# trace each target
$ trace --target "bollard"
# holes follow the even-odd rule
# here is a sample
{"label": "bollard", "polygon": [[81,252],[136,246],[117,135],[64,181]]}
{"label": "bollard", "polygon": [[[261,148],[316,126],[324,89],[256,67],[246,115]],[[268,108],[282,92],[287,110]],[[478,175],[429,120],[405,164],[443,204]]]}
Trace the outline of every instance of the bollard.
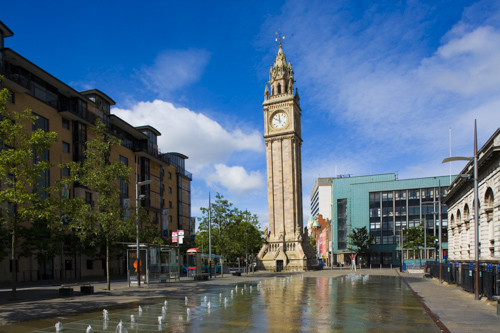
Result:
{"label": "bollard", "polygon": [[392,270],[392,262],[390,265],[390,269]]}
{"label": "bollard", "polygon": [[372,264],[370,262],[370,271],[372,268]]}
{"label": "bollard", "polygon": [[380,269],[382,269],[382,264],[380,264]]}

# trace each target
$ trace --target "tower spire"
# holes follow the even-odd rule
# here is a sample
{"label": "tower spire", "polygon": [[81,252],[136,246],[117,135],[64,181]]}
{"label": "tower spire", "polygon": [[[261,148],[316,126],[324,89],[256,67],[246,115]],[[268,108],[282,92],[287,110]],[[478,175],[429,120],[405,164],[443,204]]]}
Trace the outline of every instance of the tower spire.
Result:
{"label": "tower spire", "polygon": [[275,33],[277,37],[275,41],[279,42],[279,49],[276,58],[272,67],[270,71],[270,79],[269,84],[271,89],[270,96],[285,94],[293,95],[293,86],[294,82],[293,75],[294,75],[291,63],[289,61],[287,65],[286,56],[283,51],[282,46],[282,41],[285,37],[279,31]]}

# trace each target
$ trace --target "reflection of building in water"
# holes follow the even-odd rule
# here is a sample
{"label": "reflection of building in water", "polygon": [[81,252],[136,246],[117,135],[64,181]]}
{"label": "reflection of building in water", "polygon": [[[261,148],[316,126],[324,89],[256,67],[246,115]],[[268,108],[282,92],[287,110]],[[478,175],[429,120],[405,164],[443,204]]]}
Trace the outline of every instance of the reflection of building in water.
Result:
{"label": "reflection of building in water", "polygon": [[[313,332],[348,331],[358,332],[371,330],[418,331],[436,331],[435,324],[426,314],[408,289],[402,288],[400,278],[393,276],[380,276],[356,275],[349,276],[310,278],[301,279],[296,275],[292,281],[283,288],[283,284],[279,279],[273,284],[269,283],[273,280],[267,279],[267,285],[262,284],[262,301],[257,304],[261,307],[259,320],[263,322],[262,329],[266,331],[309,331]],[[404,318],[404,320],[394,320],[394,318]]]}
{"label": "reflection of building in water", "polygon": [[304,284],[297,274],[288,283],[281,280],[284,278],[268,279],[266,285],[262,282],[261,291],[263,300],[263,304],[267,304],[263,320],[267,323],[269,331],[291,331],[304,326],[301,322],[302,313],[308,309],[310,300],[304,292]]}

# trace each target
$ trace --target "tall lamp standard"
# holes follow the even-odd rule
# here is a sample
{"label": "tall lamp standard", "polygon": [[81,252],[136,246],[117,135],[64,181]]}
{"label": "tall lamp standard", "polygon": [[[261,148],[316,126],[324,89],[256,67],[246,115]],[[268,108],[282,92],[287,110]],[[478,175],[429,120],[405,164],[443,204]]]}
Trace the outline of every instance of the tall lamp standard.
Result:
{"label": "tall lamp standard", "polygon": [[137,258],[136,257],[137,263],[137,275],[138,287],[140,287],[140,272],[141,268],[140,257],[140,247],[139,234],[140,226],[139,215],[139,211],[140,199],[144,198],[144,194],[139,196],[139,187],[142,186],[154,183],[154,181],[152,180],[144,180],[146,181],[136,182],[136,240],[137,254],[136,252]]}
{"label": "tall lamp standard", "polygon": [[[331,229],[330,232],[331,236],[330,243],[330,266],[333,271],[333,248],[334,242],[333,244],[334,238],[334,230],[333,211],[333,203],[334,202],[330,203],[331,208],[330,213],[331,211],[330,228]],[[332,200],[333,202],[333,199]]]}
{"label": "tall lamp standard", "polygon": [[[477,130],[476,119],[474,125],[474,157],[452,157],[446,158],[441,162],[443,163],[455,161],[466,161],[470,162],[473,161],[474,175],[473,173],[474,187],[474,218],[475,226],[474,230],[475,234],[475,295],[475,300],[479,300],[479,239],[478,216],[478,170],[477,166],[478,162],[477,153]],[[470,178],[470,175],[460,175],[461,178]]]}
{"label": "tall lamp standard", "polygon": [[400,261],[401,261],[400,268],[401,273],[403,270],[403,261],[404,263],[403,256],[403,230],[406,228],[401,228],[400,245],[401,252],[401,256]]}

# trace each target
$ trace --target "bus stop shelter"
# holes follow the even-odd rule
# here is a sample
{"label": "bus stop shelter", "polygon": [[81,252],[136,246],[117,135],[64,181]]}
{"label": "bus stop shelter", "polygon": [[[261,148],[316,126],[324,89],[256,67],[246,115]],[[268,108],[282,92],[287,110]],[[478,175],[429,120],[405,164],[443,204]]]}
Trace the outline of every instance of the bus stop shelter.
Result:
{"label": "bus stop shelter", "polygon": [[181,266],[178,246],[149,244],[141,244],[139,250],[139,260],[137,260],[137,248],[136,244],[130,243],[127,250],[127,274],[129,286],[137,283],[138,270],[139,270],[141,282],[148,284],[156,282],[166,282],[172,280],[180,280],[180,268]]}

